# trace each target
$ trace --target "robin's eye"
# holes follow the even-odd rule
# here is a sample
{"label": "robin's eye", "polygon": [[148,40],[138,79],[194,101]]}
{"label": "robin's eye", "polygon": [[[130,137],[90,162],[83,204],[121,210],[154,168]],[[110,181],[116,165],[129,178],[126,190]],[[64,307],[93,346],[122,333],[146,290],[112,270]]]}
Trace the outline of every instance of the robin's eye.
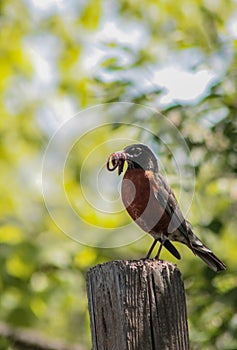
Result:
{"label": "robin's eye", "polygon": [[134,148],[136,147],[132,148],[132,152],[135,157],[137,157],[142,153],[142,149],[140,147]]}

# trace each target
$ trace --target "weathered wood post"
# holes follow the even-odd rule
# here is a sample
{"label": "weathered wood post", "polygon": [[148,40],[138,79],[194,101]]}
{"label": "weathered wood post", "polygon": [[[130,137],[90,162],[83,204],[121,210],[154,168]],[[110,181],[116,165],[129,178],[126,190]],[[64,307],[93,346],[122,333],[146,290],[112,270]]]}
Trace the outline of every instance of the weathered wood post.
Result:
{"label": "weathered wood post", "polygon": [[189,345],[188,328],[184,287],[180,272],[175,265],[167,262],[154,260],[139,260],[137,261],[114,261],[93,267],[87,274],[87,289],[89,305],[93,350],[189,350]]}

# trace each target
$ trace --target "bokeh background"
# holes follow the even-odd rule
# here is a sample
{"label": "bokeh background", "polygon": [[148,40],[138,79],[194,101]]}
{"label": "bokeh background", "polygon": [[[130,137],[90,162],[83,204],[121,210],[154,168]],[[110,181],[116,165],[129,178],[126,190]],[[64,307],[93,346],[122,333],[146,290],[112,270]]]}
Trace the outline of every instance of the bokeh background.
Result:
{"label": "bokeh background", "polygon": [[[159,156],[161,167],[176,192],[186,216],[192,223],[196,232],[227,265],[227,272],[216,274],[186,248],[177,243],[183,258],[178,264],[183,275],[187,297],[191,349],[237,349],[237,214],[237,116],[237,2],[233,0],[163,0],[159,1],[147,0],[87,0],[1,0],[0,7],[0,170],[0,286],[1,290],[0,307],[1,322],[7,325],[32,329],[45,336],[81,345],[86,349],[90,348],[89,318],[87,308],[85,278],[87,270],[96,264],[116,259],[136,259],[145,256],[151,241],[129,218],[122,208],[119,196],[119,180],[115,173],[107,173],[104,167],[108,154],[134,141],[140,141],[149,144]],[[62,188],[78,220],[72,222],[57,189]],[[14,349],[12,342],[1,337],[0,349]],[[47,154],[47,146],[54,135],[58,138],[52,153]],[[69,140],[66,136],[71,118],[76,115],[77,128],[69,127]],[[168,253],[163,252],[161,257],[177,263]],[[67,147],[67,154],[63,161],[58,154]],[[57,130],[66,130],[62,139]],[[65,161],[63,172],[57,165]],[[59,225],[51,211],[61,220]],[[43,168],[46,153],[47,168]]]}

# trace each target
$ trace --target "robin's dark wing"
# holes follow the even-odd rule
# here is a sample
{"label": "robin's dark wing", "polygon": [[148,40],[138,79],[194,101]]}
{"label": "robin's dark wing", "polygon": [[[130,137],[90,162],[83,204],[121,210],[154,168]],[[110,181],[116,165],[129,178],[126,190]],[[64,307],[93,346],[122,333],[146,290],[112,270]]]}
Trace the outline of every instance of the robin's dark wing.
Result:
{"label": "robin's dark wing", "polygon": [[180,253],[178,251],[172,243],[168,240],[166,240],[163,245],[164,245],[165,248],[175,257],[179,260],[181,259]]}
{"label": "robin's dark wing", "polygon": [[157,188],[154,194],[159,202],[163,207],[171,219],[168,229],[168,233],[173,232],[178,229],[182,233],[186,240],[189,247],[192,249],[192,246],[190,242],[186,221],[180,209],[174,193],[173,192],[163,176],[159,173],[154,174],[154,178]]}

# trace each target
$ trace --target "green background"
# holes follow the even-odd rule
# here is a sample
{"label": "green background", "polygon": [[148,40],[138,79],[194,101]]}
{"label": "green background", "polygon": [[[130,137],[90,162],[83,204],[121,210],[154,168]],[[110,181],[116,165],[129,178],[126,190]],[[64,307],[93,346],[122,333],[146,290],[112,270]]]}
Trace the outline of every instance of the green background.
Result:
{"label": "green background", "polygon": [[[156,152],[174,190],[179,190],[173,156],[179,153],[180,141],[176,134],[179,130],[188,148],[188,152],[181,163],[185,170],[194,170],[195,188],[187,182],[180,206],[191,205],[186,217],[192,222],[195,231],[227,265],[227,272],[216,274],[186,248],[177,244],[183,258],[178,264],[184,279],[188,308],[191,349],[237,349],[237,277],[236,273],[237,221],[237,182],[236,178],[237,168],[237,101],[236,97],[237,67],[237,14],[236,1],[223,0],[213,1],[168,0],[124,1],[115,0],[65,1],[2,0],[0,4],[0,171],[0,286],[1,290],[0,309],[1,321],[16,327],[29,327],[51,337],[84,345],[86,349],[90,348],[89,320],[85,287],[86,271],[96,264],[116,259],[136,259],[145,256],[152,239],[147,236],[122,246],[105,248],[107,235],[98,236],[96,243],[80,244],[63,233],[50,216],[44,201],[41,185],[41,167],[47,145],[54,132],[73,115],[85,108],[110,102],[132,102],[160,110],[167,120],[151,113],[141,117],[131,108],[123,107],[125,114],[111,113],[110,107],[104,106],[104,112],[97,115],[99,123],[110,123],[107,127],[93,130],[73,146],[65,166],[64,188],[72,206],[83,220],[76,229],[86,235],[96,231],[98,226],[108,228],[131,224],[125,211],[113,216],[98,212],[94,206],[84,203],[80,175],[83,163],[93,149],[99,146],[95,157],[86,163],[89,181],[85,186],[89,193],[93,192],[93,169],[102,166],[110,152],[117,150],[111,140],[117,140],[121,137],[140,140],[149,144]],[[155,75],[158,67],[176,67],[191,74],[190,91],[197,82],[195,78],[199,72],[211,72],[212,77],[196,98],[174,97],[163,103],[166,90],[159,83],[159,74]],[[176,91],[182,90],[182,79],[174,75],[169,78],[176,86]],[[142,232],[134,225],[128,226],[133,239]],[[141,125],[130,132],[129,127],[112,122]],[[61,216],[64,223],[70,221],[62,207]],[[161,257],[177,263],[168,253],[163,252]],[[57,183],[57,169],[51,174]],[[112,182],[116,176],[113,172],[109,178]],[[4,340],[2,347],[11,349]],[[148,127],[151,133],[143,132]],[[173,123],[167,129],[168,121]],[[80,117],[86,121],[86,115]]]}

